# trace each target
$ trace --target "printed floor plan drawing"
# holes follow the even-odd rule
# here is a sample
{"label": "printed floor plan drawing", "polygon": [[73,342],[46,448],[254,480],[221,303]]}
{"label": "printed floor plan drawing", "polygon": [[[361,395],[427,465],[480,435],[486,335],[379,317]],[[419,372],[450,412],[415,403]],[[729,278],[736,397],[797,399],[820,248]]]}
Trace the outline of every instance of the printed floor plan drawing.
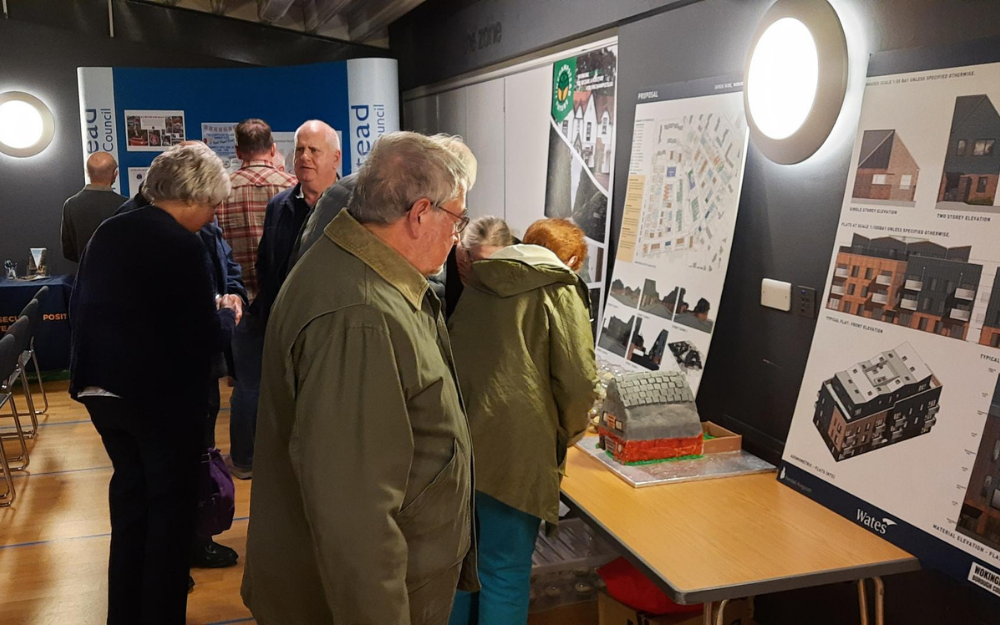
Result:
{"label": "printed floor plan drawing", "polygon": [[654,134],[655,151],[648,176],[647,189],[639,230],[636,258],[649,260],[680,255],[688,266],[709,270],[723,269],[730,243],[731,224],[735,219],[745,141],[745,122],[742,116],[732,119],[714,112],[705,114],[694,114],[659,122]]}

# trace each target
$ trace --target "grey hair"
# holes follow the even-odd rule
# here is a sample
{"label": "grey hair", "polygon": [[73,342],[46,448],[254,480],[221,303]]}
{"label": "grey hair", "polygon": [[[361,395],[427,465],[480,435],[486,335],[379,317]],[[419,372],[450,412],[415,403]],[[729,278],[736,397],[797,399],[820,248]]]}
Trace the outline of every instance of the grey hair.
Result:
{"label": "grey hair", "polygon": [[349,214],[362,223],[391,224],[405,216],[415,202],[423,198],[438,206],[459,196],[463,189],[468,189],[470,176],[465,162],[439,142],[418,133],[404,131],[385,134],[377,140],[357,176],[357,183],[347,208]]}
{"label": "grey hair", "polygon": [[501,218],[494,216],[483,216],[470,221],[462,236],[462,245],[467,249],[473,249],[484,246],[497,247],[508,247],[514,243],[514,238],[506,222]]}
{"label": "grey hair", "polygon": [[469,181],[467,191],[473,188],[477,178],[478,166],[478,162],[475,156],[462,137],[458,135],[451,135],[443,133],[439,133],[429,137],[444,147],[455,154],[465,165],[469,173]]}
{"label": "grey hair", "polygon": [[152,203],[165,200],[174,200],[202,204],[217,205],[227,198],[231,189],[230,179],[220,158],[202,142],[173,147],[157,156],[153,161],[147,173],[142,190],[143,195]]}

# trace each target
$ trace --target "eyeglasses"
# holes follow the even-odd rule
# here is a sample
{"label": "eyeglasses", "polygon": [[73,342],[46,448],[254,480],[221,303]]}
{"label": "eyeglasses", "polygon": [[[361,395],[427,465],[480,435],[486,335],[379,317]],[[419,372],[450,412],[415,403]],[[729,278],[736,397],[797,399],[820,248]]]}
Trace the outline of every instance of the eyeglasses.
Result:
{"label": "eyeglasses", "polygon": [[454,234],[461,234],[470,222],[470,218],[468,214],[467,210],[460,215],[457,215],[445,209],[440,205],[435,205],[435,207],[446,213],[451,217],[456,220],[453,226],[453,230]]}

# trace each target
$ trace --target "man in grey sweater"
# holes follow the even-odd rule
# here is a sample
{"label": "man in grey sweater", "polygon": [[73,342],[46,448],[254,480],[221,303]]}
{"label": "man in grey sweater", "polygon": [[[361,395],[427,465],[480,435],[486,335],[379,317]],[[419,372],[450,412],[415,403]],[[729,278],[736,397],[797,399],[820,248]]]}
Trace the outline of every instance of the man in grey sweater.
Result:
{"label": "man in grey sweater", "polygon": [[85,248],[90,239],[102,222],[113,214],[128,199],[113,191],[112,186],[118,175],[118,166],[114,158],[108,152],[96,152],[89,157],[86,164],[87,173],[90,181],[83,189],[65,201],[62,214],[61,231],[62,253],[65,258],[73,262],[79,262]]}

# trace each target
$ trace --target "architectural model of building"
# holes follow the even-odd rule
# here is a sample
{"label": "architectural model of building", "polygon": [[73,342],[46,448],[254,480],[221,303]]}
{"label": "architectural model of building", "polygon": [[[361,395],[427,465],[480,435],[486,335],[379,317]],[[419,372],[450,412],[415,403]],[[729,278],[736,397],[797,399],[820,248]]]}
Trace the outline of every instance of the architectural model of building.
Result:
{"label": "architectural model of building", "polygon": [[971,473],[957,528],[960,532],[987,544],[995,549],[1000,549],[1000,377],[998,377],[985,424],[980,440],[979,449]]}
{"label": "architectural model of building", "polygon": [[942,385],[930,369],[907,342],[893,350],[882,352],[870,360],[862,362],[824,381],[815,404],[814,423],[830,450],[835,460],[839,461],[888,446],[929,432],[936,422]]}
{"label": "architectural model of building", "polygon": [[852,197],[861,199],[884,200],[908,203],[913,202],[919,174],[919,167],[895,130],[869,130],[864,132]]}
{"label": "architectural model of building", "polygon": [[827,305],[829,309],[964,340],[969,328],[973,304],[979,288],[983,266],[969,262],[971,251],[970,246],[949,248],[925,240],[899,237],[885,237],[870,239],[855,233],[851,246],[841,246],[838,254]]}
{"label": "architectural model of building", "polygon": [[620,462],[627,463],[650,461],[701,454],[704,446],[703,431],[694,401],[694,396],[682,371],[629,373],[617,377],[610,381],[598,428],[601,446]]}
{"label": "architectural model of building", "polygon": [[938,208],[947,208],[949,203],[993,206],[1000,178],[1000,153],[996,148],[996,140],[1000,135],[1000,115],[987,95],[971,95],[956,98],[947,154],[939,189]]}

